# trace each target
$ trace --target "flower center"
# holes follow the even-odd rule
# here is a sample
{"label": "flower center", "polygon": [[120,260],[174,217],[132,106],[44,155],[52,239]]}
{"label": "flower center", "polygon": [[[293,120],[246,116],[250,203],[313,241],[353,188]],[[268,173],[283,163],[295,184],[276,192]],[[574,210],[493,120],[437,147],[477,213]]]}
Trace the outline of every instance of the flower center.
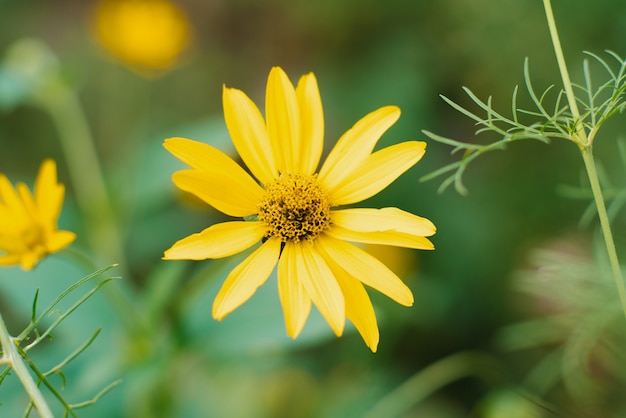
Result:
{"label": "flower center", "polygon": [[279,236],[282,242],[299,242],[303,240],[311,240],[329,227],[330,223],[330,206],[327,195],[320,186],[315,175],[308,175],[284,173],[265,186],[265,195],[259,206],[258,218],[266,223],[268,228],[267,237]]}

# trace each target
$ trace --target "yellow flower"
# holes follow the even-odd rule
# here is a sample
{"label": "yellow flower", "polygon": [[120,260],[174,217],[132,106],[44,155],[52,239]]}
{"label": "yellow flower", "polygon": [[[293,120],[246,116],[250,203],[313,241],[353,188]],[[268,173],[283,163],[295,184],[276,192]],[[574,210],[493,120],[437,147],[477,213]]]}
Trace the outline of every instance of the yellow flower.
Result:
{"label": "yellow flower", "polygon": [[15,189],[4,174],[0,174],[0,265],[20,265],[25,270],[30,270],[46,255],[59,251],[73,242],[76,236],[73,232],[58,230],[57,224],[64,197],[64,186],[57,182],[56,165],[53,160],[48,159],[42,163],[35,184],[34,195],[24,183],[18,183]]}
{"label": "yellow flower", "polygon": [[95,34],[98,41],[117,58],[131,67],[139,70],[158,71],[165,70],[173,66],[180,54],[188,44],[190,36],[190,28],[188,20],[181,8],[167,0],[103,0],[97,5],[95,17]]}
{"label": "yellow flower", "polygon": [[195,195],[225,214],[246,220],[219,223],[179,241],[165,252],[164,259],[202,259],[228,257],[262,242],[226,279],[213,304],[213,317],[220,320],[250,298],[277,266],[279,295],[284,312],[287,334],[294,338],[301,332],[313,302],[338,337],[342,334],[346,317],[353,323],[370,349],[375,352],[380,338],[374,310],[364,284],[381,292],[402,305],[413,305],[413,296],[409,288],[387,267],[359,247],[350,243],[380,244],[419,249],[434,249],[432,243],[425,237],[435,233],[435,226],[428,220],[393,207],[379,209],[337,208],[364,200],[378,193],[421,159],[425,152],[425,143],[413,141],[401,143],[373,152],[378,139],[399,118],[400,110],[393,106],[383,107],[365,116],[341,137],[320,169],[316,171],[322,153],[324,124],[321,100],[316,79],[312,73],[302,76],[295,89],[282,69],[275,67],[270,72],[267,85],[264,120],[257,106],[240,90],[223,87],[223,103],[226,124],[236,149],[255,179],[224,153],[206,144],[182,138],[168,138],[163,146],[192,168],[174,173],[173,181],[181,189]]}

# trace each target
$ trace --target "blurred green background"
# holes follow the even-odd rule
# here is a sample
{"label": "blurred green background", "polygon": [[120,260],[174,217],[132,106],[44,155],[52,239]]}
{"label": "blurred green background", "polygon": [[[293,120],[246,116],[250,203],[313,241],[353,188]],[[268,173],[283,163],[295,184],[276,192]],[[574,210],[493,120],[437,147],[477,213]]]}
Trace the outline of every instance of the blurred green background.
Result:
{"label": "blurred green background", "polygon": [[[211,318],[211,301],[235,260],[163,263],[161,255],[172,243],[221,219],[220,215],[176,190],[169,176],[182,165],[161,146],[164,138],[181,135],[231,150],[221,111],[222,84],[244,90],[257,103],[263,103],[266,77],[273,65],[283,66],[293,82],[310,70],[317,75],[325,111],[327,152],[341,134],[366,113],[391,103],[402,108],[402,118],[382,137],[381,146],[412,139],[425,140],[422,128],[464,141],[489,141],[475,136],[473,123],[446,105],[438,94],[471,107],[461,88],[466,85],[481,99],[493,94],[495,106],[507,114],[514,85],[523,85],[522,61],[528,56],[535,87],[561,86],[540,0],[331,0],[243,0],[177,1],[187,19],[192,38],[174,66],[155,74],[129,67],[101,45],[94,33],[95,1],[0,0],[0,54],[5,55],[18,40],[31,37],[44,43],[57,58],[60,77],[79,98],[94,141],[112,203],[114,222],[121,232],[123,261],[105,252],[93,255],[92,226],[76,203],[72,181],[56,127],[47,111],[29,101],[6,79],[0,103],[0,171],[12,179],[32,182],[42,158],[53,157],[59,165],[59,177],[68,190],[60,227],[78,232],[73,248],[99,267],[118,262],[122,280],[108,286],[123,293],[135,311],[133,315],[115,303],[116,290],[102,291],[79,309],[33,357],[43,364],[55,364],[101,326],[104,331],[87,351],[67,367],[64,394],[72,401],[88,399],[113,380],[124,381],[79,416],[98,417],[355,417],[365,416],[451,418],[462,417],[626,417],[626,404],[620,394],[625,378],[621,327],[591,321],[594,305],[567,299],[575,286],[582,298],[591,295],[609,306],[617,297],[609,285],[586,291],[589,279],[599,275],[592,262],[595,221],[579,226],[589,198],[573,199],[563,186],[582,186],[582,162],[574,144],[525,141],[481,158],[469,168],[465,180],[471,194],[463,198],[451,190],[437,195],[438,180],[421,183],[418,178],[456,159],[446,145],[430,142],[423,160],[385,190],[359,207],[396,206],[430,219],[438,226],[434,252],[398,251],[380,255],[413,289],[416,305],[406,309],[372,292],[382,338],[377,354],[372,354],[352,328],[339,340],[315,311],[297,341],[286,336],[275,285],[271,278],[248,303],[220,323]],[[615,0],[554,0],[553,6],[573,79],[581,82],[582,50],[601,54],[608,49],[626,56],[626,2]],[[27,325],[35,289],[40,288],[41,304],[90,271],[65,254],[52,255],[30,274],[13,267],[0,270],[0,307],[15,334]],[[616,189],[623,183],[616,139],[624,132],[617,117],[597,140],[596,153]],[[0,416],[20,416],[27,401],[15,379],[7,378],[0,389]],[[413,386],[400,386],[433,364],[442,366]],[[618,243],[626,242],[622,227],[616,229]],[[583,271],[597,272],[567,280]],[[520,103],[530,103],[521,89]]]}

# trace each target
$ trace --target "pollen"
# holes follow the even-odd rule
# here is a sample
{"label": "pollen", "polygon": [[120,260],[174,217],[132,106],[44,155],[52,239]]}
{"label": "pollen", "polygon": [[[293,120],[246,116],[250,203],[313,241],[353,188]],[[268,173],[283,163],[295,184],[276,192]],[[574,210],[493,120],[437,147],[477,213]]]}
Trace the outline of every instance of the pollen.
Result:
{"label": "pollen", "polygon": [[287,173],[283,173],[276,179],[265,185],[265,195],[259,206],[258,219],[265,222],[268,228],[267,237],[280,237],[282,242],[297,242],[313,239],[330,226],[330,206],[326,192],[321,188],[316,175],[307,175]]}

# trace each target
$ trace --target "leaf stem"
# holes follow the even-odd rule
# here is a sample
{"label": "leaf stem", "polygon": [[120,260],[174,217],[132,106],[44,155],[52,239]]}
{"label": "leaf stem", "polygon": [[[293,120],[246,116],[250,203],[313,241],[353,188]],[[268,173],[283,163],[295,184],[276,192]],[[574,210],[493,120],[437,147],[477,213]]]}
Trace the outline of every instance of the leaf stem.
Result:
{"label": "leaf stem", "polygon": [[3,358],[10,366],[14,371],[21,382],[25,390],[28,394],[33,404],[42,418],[53,418],[53,415],[47,403],[35,382],[29,372],[22,358],[18,352],[13,340],[7,329],[4,321],[0,313],[0,342],[3,352]]}

